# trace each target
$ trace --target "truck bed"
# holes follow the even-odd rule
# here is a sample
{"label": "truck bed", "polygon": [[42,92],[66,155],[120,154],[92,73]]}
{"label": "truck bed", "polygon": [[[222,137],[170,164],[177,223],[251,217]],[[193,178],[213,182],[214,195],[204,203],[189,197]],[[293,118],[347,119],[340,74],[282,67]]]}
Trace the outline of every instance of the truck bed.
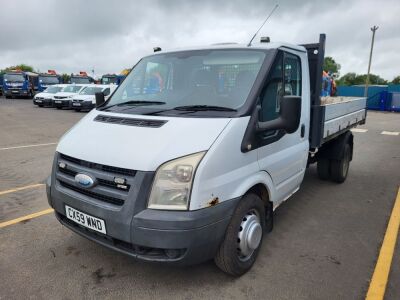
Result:
{"label": "truck bed", "polygon": [[321,106],[324,106],[323,133],[323,141],[328,140],[342,131],[363,123],[365,122],[366,114],[366,98],[346,97],[321,97]]}

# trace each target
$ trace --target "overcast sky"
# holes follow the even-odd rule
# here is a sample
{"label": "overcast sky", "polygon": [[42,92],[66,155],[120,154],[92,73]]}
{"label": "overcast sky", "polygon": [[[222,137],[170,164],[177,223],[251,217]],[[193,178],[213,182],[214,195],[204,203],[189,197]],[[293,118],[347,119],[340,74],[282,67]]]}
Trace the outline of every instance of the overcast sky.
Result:
{"label": "overcast sky", "polygon": [[248,41],[277,2],[280,6],[256,39],[262,36],[270,36],[272,41],[282,41],[299,44],[318,41],[318,34],[322,32],[327,33],[327,43],[326,54],[331,56],[342,65],[341,74],[352,71],[358,73],[366,73],[371,39],[370,27],[378,24],[371,72],[390,80],[395,76],[400,74],[400,0],[393,0],[305,1],[234,0],[228,1],[207,0],[111,1],[102,1],[71,0],[67,1],[45,0],[14,0],[0,2],[0,69],[20,63],[26,63],[41,71],[53,69],[60,73],[66,73],[95,70],[96,75],[107,73],[119,73],[122,69],[131,67],[143,56],[151,53],[154,45],[166,49],[197,45],[206,45],[219,42],[235,42],[244,43]]}

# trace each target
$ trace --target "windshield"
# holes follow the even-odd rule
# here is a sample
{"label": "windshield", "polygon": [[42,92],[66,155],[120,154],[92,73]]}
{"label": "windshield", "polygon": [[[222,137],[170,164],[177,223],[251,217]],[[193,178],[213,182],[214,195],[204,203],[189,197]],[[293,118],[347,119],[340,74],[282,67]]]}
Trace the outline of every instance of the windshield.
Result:
{"label": "windshield", "polygon": [[113,77],[102,77],[101,82],[103,84],[113,84],[117,82],[117,77],[115,76]]}
{"label": "windshield", "polygon": [[25,79],[23,75],[21,74],[5,74],[4,76],[4,80],[14,82],[23,82]]}
{"label": "windshield", "polygon": [[64,87],[62,90],[62,92],[66,92],[75,93],[79,92],[79,91],[82,87],[80,86],[71,85]]}
{"label": "windshield", "polygon": [[71,83],[80,84],[86,84],[90,83],[90,81],[88,77],[71,77]]}
{"label": "windshield", "polygon": [[44,84],[58,84],[59,82],[59,81],[58,77],[54,76],[39,76],[39,82],[43,83]]}
{"label": "windshield", "polygon": [[78,94],[83,95],[95,95],[95,93],[97,93],[102,92],[103,88],[101,87],[87,87],[85,88]]}
{"label": "windshield", "polygon": [[61,91],[63,88],[64,87],[55,86],[51,86],[47,88],[44,92],[45,93],[52,93],[54,94]]}
{"label": "windshield", "polygon": [[153,102],[146,104],[146,108],[154,108],[156,104],[158,110],[166,110],[181,106],[218,106],[235,110],[241,107],[246,100],[252,86],[264,60],[266,53],[260,50],[228,50],[197,50],[153,55],[142,59],[135,67],[114,94],[105,108],[120,104],[129,101],[133,103],[140,101]]}

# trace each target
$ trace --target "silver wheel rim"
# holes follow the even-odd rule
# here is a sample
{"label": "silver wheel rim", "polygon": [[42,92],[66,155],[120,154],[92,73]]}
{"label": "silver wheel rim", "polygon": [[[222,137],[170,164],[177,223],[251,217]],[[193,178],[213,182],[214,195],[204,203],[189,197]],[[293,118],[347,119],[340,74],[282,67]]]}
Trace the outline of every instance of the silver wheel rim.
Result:
{"label": "silver wheel rim", "polygon": [[252,211],[247,212],[243,218],[239,228],[237,241],[238,245],[237,249],[238,251],[238,256],[240,260],[245,261],[249,259],[253,254],[255,250],[259,247],[261,241],[262,235],[262,229],[259,214],[254,210],[250,210]]}

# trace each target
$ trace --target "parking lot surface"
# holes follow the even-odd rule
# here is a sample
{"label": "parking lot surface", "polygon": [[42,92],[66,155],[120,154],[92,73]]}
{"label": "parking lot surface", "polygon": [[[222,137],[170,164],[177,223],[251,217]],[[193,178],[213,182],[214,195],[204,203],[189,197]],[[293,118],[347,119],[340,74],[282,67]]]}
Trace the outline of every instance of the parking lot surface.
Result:
{"label": "parking lot surface", "polygon": [[[302,187],[295,195],[276,210],[274,230],[265,237],[257,260],[251,271],[239,278],[229,277],[217,269],[212,262],[186,268],[178,268],[138,262],[127,256],[114,252],[81,237],[60,225],[51,212],[0,229],[0,299],[79,299],[84,298],[201,299],[363,299],[366,295],[400,182],[400,135],[383,135],[381,131],[400,132],[400,114],[390,113],[368,112],[367,124],[361,127],[368,131],[354,132],[354,156],[347,181],[341,185],[318,180],[315,165],[308,168]],[[34,107],[31,100],[0,98],[0,224],[17,218],[48,209],[48,205],[43,184],[50,172],[57,141],[74,124],[86,114],[69,111]],[[400,299],[400,247],[398,241],[386,292],[386,299]],[[17,191],[12,189],[27,186],[28,188]]]}

